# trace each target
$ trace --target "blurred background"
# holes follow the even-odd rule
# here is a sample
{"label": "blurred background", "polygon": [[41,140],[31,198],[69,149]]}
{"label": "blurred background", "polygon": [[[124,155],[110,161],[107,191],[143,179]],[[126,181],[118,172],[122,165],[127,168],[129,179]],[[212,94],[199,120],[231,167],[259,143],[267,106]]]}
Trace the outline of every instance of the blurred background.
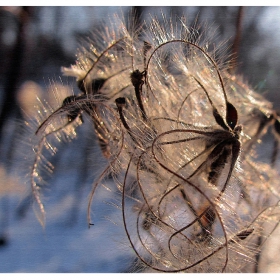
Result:
{"label": "blurred background", "polygon": [[[0,7],[0,272],[130,272],[136,257],[131,250],[122,246],[126,239],[122,227],[120,214],[114,205],[117,200],[114,194],[100,188],[93,205],[94,219],[94,226],[88,229],[86,215],[88,196],[99,164],[95,149],[96,140],[92,126],[84,125],[78,128],[78,137],[70,143],[58,145],[59,152],[50,160],[55,167],[52,176],[45,176],[45,200],[47,216],[46,225],[43,229],[37,220],[32,207],[32,198],[30,194],[29,176],[33,155],[31,143],[34,136],[24,123],[35,115],[34,106],[37,96],[51,103],[50,95],[55,91],[70,96],[75,90],[75,80],[61,76],[61,66],[68,67],[75,62],[75,55],[78,47],[94,28],[100,26],[107,17],[121,10],[126,15],[132,8],[135,13],[135,20],[140,23],[150,15],[158,15],[162,12],[179,16],[185,15],[190,25],[206,22],[218,35],[213,39],[218,46],[221,41],[227,41],[228,53],[236,52],[238,56],[236,72],[244,76],[246,81],[257,91],[261,93],[274,103],[275,109],[280,109],[280,80],[278,75],[280,71],[280,7],[194,7],[43,7]],[[261,272],[280,272],[280,263],[270,260],[261,264]]]}

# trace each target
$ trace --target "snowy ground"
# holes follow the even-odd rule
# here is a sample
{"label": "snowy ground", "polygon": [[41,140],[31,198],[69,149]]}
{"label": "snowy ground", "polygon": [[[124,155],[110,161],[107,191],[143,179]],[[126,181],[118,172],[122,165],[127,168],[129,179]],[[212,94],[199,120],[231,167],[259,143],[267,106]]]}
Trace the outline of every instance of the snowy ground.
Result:
{"label": "snowy ground", "polygon": [[[32,207],[28,209],[25,218],[19,219],[13,210],[19,205],[20,200],[20,196],[13,196],[8,198],[2,198],[1,202],[9,203],[8,207],[10,211],[9,218],[5,234],[7,239],[7,244],[0,247],[0,273],[21,272],[37,273],[46,272],[58,273],[91,272],[125,272],[129,266],[134,257],[131,250],[127,251],[120,242],[126,241],[125,236],[121,226],[116,225],[106,219],[109,216],[117,223],[121,221],[118,216],[121,212],[106,204],[103,200],[108,200],[109,193],[105,190],[101,190],[93,208],[94,216],[94,226],[88,229],[86,217],[87,199],[88,194],[86,191],[79,198],[81,201],[79,209],[74,210],[78,212],[75,222],[71,222],[71,214],[73,211],[73,194],[70,193],[56,201],[50,201],[46,204],[47,218],[45,229],[44,230],[37,220]],[[73,179],[70,174],[66,174],[61,179],[67,186],[68,180]]]}

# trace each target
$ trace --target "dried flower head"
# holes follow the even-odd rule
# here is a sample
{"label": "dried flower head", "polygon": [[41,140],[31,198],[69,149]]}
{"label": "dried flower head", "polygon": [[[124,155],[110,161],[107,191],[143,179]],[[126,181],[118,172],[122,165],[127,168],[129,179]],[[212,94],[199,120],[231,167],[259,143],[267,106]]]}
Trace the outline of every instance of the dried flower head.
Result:
{"label": "dried flower head", "polygon": [[[253,158],[255,143],[266,130],[261,116],[257,121],[256,126],[252,128],[252,115],[259,111],[270,120],[272,113],[270,104],[253,91],[238,77],[230,75],[226,67],[227,63],[218,58],[217,49],[210,45],[209,38],[200,35],[193,29],[188,27],[184,18],[167,20],[164,16],[162,22],[154,17],[138,29],[128,27],[120,17],[114,17],[114,21],[107,23],[103,32],[94,34],[94,41],[80,50],[76,64],[70,68],[63,68],[63,74],[76,77],[80,93],[65,98],[59,108],[53,111],[40,125],[36,133],[40,138],[32,171],[32,186],[35,198],[43,214],[44,210],[39,193],[39,172],[37,166],[43,159],[42,153],[50,135],[58,135],[68,127],[75,129],[75,122],[82,123],[82,115],[86,115],[92,121],[101,151],[108,164],[94,182],[88,207],[88,220],[91,225],[91,205],[97,187],[106,183],[106,177],[109,173],[114,179],[122,198],[120,202],[124,227],[129,243],[142,263],[153,270],[165,272],[240,272],[248,263],[254,263],[261,247],[274,229],[279,220],[277,180],[279,175],[269,165],[261,163],[261,169],[256,167],[257,159]],[[274,129],[278,133],[278,119],[274,117]],[[57,125],[57,119],[64,119],[64,125]],[[269,111],[268,116],[263,110]]]}

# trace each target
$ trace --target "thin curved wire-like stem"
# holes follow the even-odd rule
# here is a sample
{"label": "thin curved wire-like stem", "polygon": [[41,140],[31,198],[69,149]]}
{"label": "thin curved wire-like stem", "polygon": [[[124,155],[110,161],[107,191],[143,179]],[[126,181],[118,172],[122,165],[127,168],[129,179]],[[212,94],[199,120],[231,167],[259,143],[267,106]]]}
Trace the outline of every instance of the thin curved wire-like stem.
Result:
{"label": "thin curved wire-like stem", "polygon": [[[154,212],[148,201],[144,192],[143,189],[140,179],[139,172],[140,167],[140,163],[142,159],[142,156],[147,152],[142,152],[138,159],[137,164],[137,175],[136,173],[137,178],[137,182],[139,186],[140,191],[144,199],[145,203],[148,207],[149,211],[159,220],[166,226],[172,228],[174,230],[175,230],[174,228],[162,220],[161,220],[160,216],[158,216],[156,212]],[[148,148],[151,149],[151,147]]]}
{"label": "thin curved wire-like stem", "polygon": [[[188,180],[179,174],[178,174],[167,167],[162,163],[160,161],[157,157],[154,150],[155,148],[155,144],[158,138],[162,135],[168,133],[162,133],[162,134],[156,137],[153,142],[152,147],[152,153],[155,159],[161,167],[165,168],[164,169],[177,177],[187,183],[200,193],[201,195],[205,197],[205,198],[213,208],[216,213],[218,218],[220,222],[220,224],[223,230],[225,241],[226,255],[225,264],[222,270],[223,271],[225,270],[228,262],[228,241],[226,231],[221,217],[218,211],[216,210],[215,205],[200,189]],[[197,133],[203,134],[205,134],[201,131],[200,131]],[[186,131],[181,129],[177,131]]]}
{"label": "thin curved wire-like stem", "polygon": [[[147,248],[147,247],[144,243],[141,237],[139,227],[140,229],[139,223],[140,213],[137,218],[137,234],[140,241],[143,246],[150,254],[152,256],[156,259],[158,259],[151,250]],[[203,252],[199,246],[186,236],[180,232],[177,234],[180,234],[196,247],[196,250],[200,251],[200,253],[204,253]],[[173,257],[181,261],[172,251],[169,247],[169,250]],[[164,222],[160,219],[156,221],[164,224]],[[176,230],[176,229],[169,225],[169,224],[165,224],[167,225],[173,229]],[[145,203],[142,207],[140,212],[139,213],[142,211],[145,205]],[[184,262],[187,262],[185,259]]]}
{"label": "thin curved wire-like stem", "polygon": [[[161,222],[161,223],[169,228],[170,228],[175,231],[178,231],[174,227],[163,221],[161,217],[156,213],[152,210],[152,208],[148,202],[148,201],[144,192],[143,189],[140,178],[139,171],[140,167],[140,163],[142,159],[142,157],[145,153],[144,151],[139,157],[137,164],[137,180],[139,187],[141,193],[147,206],[148,206],[149,211],[156,217],[157,221]],[[192,243],[194,246],[194,244],[187,236],[183,235],[184,238],[188,239],[188,241]],[[173,256],[176,258],[176,257],[174,254]]]}
{"label": "thin curved wire-like stem", "polygon": [[[210,147],[205,149],[200,153],[189,161],[176,171],[176,173],[184,168],[195,160],[201,156],[205,153],[212,148],[212,146]],[[166,192],[161,199],[158,204],[158,211],[160,215],[160,206],[164,198],[174,190],[181,185],[179,184],[173,188]],[[175,175],[172,175],[167,186],[169,186],[172,180]],[[191,177],[195,175],[194,172],[186,179],[191,179]]]}
{"label": "thin curved wire-like stem", "polygon": [[[199,260],[191,265],[189,265],[181,269],[166,270],[155,267],[149,263],[144,259],[142,257],[139,253],[134,244],[129,233],[126,222],[125,211],[124,212],[125,206],[125,192],[126,182],[130,165],[132,161],[132,157],[128,164],[128,165],[127,169],[125,173],[123,186],[122,199],[122,214],[124,226],[125,231],[131,245],[138,258],[146,265],[151,268],[157,271],[164,272],[174,273],[175,272],[181,272],[189,269],[196,266],[197,265],[206,260],[219,251],[224,248],[226,249],[226,258],[224,266],[222,270],[223,273],[225,271],[228,261],[228,241],[226,236],[225,234],[225,238],[226,242],[222,245],[214,250],[213,252]],[[208,201],[212,204],[210,200]],[[207,198],[206,195],[205,198]]]}
{"label": "thin curved wire-like stem", "polygon": [[[219,69],[216,63],[211,57],[211,56],[206,53],[203,49],[196,44],[186,40],[180,39],[174,39],[163,43],[156,47],[151,54],[148,60],[146,68],[147,73],[148,73],[148,69],[150,62],[150,61],[154,54],[157,50],[165,45],[173,43],[182,43],[187,44],[196,48],[211,62],[214,67],[216,71],[221,85],[225,100],[226,103],[227,101],[227,96],[226,94],[223,80],[219,71]],[[146,79],[147,84],[149,84],[148,80],[148,76],[147,74]]]}
{"label": "thin curved wire-like stem", "polygon": [[[217,199],[219,200],[221,196],[224,192],[228,184],[230,179],[236,162],[239,155],[240,149],[240,143],[237,141],[231,143],[232,151],[232,158],[228,175],[227,176],[226,180],[222,189]],[[208,132],[192,129],[175,129],[168,131],[164,132],[159,135],[154,139],[154,143],[156,143],[160,137],[162,137],[166,135],[175,133],[179,132],[190,133],[195,133],[203,135],[209,137],[213,136],[214,132]],[[207,160],[206,160],[187,178],[193,177],[207,162]],[[224,146],[228,141],[228,139],[224,139],[219,143],[215,143],[215,150],[217,147]],[[177,143],[181,143],[177,141],[183,141],[181,140],[177,140],[175,141],[165,142],[161,142],[157,144],[166,143],[170,144]]]}
{"label": "thin curved wire-like stem", "polygon": [[108,51],[114,47],[119,43],[122,41],[123,41],[128,37],[126,36],[124,37],[123,37],[116,41],[110,46],[106,49],[99,55],[90,68],[85,76],[84,75],[83,81],[85,81],[85,80],[91,71],[99,61]]}
{"label": "thin curved wire-like stem", "polygon": [[[195,214],[196,218],[194,220],[184,227],[178,230],[169,237],[168,243],[168,247],[171,252],[172,252],[171,246],[171,242],[173,238],[174,237],[178,234],[179,234],[193,225],[197,222],[201,223],[201,221],[201,219],[208,210],[208,207],[207,209],[203,211],[200,215]],[[202,230],[203,228],[202,223],[201,225]]]}
{"label": "thin curved wire-like stem", "polygon": [[[142,212],[145,205],[144,203],[143,206],[141,208],[137,217],[136,227],[137,229],[137,234],[141,244],[145,250],[147,250],[148,253],[155,259],[160,259],[144,244],[144,240],[143,242],[140,232],[140,228],[139,224],[140,214]],[[159,219],[157,222],[161,222]],[[156,241],[158,242],[157,239]]]}

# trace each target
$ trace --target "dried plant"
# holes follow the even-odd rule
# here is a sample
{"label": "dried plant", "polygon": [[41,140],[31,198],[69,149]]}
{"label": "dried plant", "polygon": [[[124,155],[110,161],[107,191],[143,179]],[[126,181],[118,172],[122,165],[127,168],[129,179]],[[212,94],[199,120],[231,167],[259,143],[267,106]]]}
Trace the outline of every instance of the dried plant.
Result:
{"label": "dried plant", "polygon": [[91,206],[97,186],[106,185],[106,177],[110,174],[114,179],[122,198],[120,202],[124,227],[129,243],[142,263],[148,268],[163,272],[231,272],[246,271],[246,266],[255,264],[267,239],[278,224],[279,218],[278,174],[273,168],[278,148],[275,144],[271,165],[262,163],[254,156],[256,144],[271,122],[279,138],[279,122],[269,103],[245,84],[240,77],[229,74],[227,61],[222,59],[224,49],[212,46],[209,37],[188,26],[184,18],[168,20],[162,15],[162,21],[153,17],[141,27],[127,26],[122,18],[115,16],[112,22],[107,22],[103,32],[94,34],[94,40],[79,51],[76,64],[70,68],[63,68],[63,74],[76,77],[80,94],[64,98],[60,106],[41,121],[36,133],[40,139],[35,150],[35,159],[32,170],[32,189],[41,213],[41,221],[44,221],[44,208],[40,196],[40,165],[47,166],[44,162],[43,148],[54,149],[48,138],[74,135],[76,126],[82,124],[84,114],[92,121],[99,145],[107,164],[93,184],[88,207],[88,221],[91,226]]}

